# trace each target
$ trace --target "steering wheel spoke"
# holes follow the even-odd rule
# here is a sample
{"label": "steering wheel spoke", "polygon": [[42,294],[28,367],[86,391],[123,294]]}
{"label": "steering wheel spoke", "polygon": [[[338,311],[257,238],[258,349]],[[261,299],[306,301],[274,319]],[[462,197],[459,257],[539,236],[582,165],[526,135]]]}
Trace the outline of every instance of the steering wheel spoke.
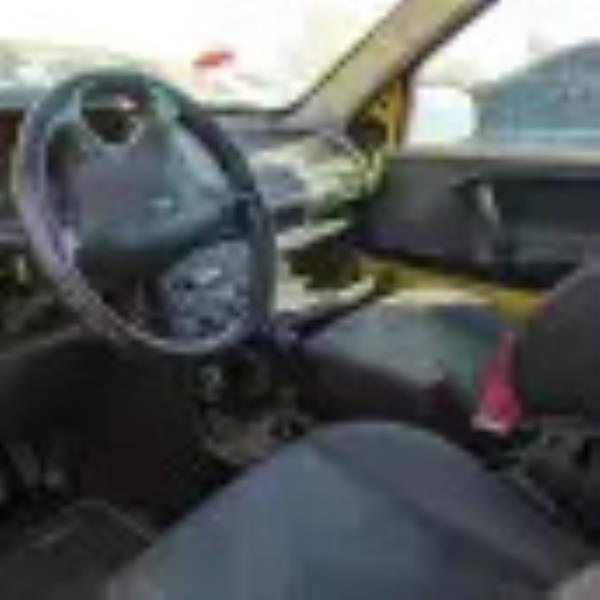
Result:
{"label": "steering wheel spoke", "polygon": [[139,327],[153,330],[157,328],[159,314],[150,295],[149,283],[140,279],[133,279],[119,286],[106,291],[104,294],[107,299],[115,309],[132,323]]}
{"label": "steering wheel spoke", "polygon": [[75,92],[66,106],[55,116],[47,133],[48,141],[54,138],[58,133],[68,136],[68,141],[71,147],[75,147],[80,154],[87,157],[101,155],[107,152],[107,146],[86,121],[83,112],[83,100],[80,93]]}
{"label": "steering wheel spoke", "polygon": [[151,112],[154,117],[155,122],[164,127],[171,128],[179,125],[181,118],[181,112],[173,98],[165,89],[154,85],[149,91],[150,99]]}

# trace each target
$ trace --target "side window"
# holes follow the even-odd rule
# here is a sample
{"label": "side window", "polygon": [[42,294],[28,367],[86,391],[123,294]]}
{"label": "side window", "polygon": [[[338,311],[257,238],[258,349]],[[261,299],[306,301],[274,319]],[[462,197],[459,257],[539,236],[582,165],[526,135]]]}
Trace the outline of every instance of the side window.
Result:
{"label": "side window", "polygon": [[600,31],[597,26],[600,21],[600,7],[588,0],[570,0],[567,7],[563,0],[500,0],[430,58],[421,68],[413,81],[413,106],[405,143],[409,148],[428,147],[484,149],[492,148],[545,151],[558,150],[600,150]]}

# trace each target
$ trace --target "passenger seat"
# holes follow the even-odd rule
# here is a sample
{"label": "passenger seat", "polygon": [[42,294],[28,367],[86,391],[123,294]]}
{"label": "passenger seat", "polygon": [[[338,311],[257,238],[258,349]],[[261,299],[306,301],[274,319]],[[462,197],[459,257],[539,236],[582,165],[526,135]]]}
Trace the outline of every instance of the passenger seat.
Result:
{"label": "passenger seat", "polygon": [[508,325],[486,301],[477,295],[449,289],[422,289],[401,292],[368,305],[340,319],[307,340],[304,345],[305,356],[322,392],[321,403],[317,408],[338,418],[396,418],[433,426],[456,435],[466,434],[479,402],[483,376],[500,346],[503,333],[509,331]]}
{"label": "passenger seat", "polygon": [[[446,289],[405,292],[370,305],[336,322],[305,341],[304,352],[323,393],[323,407],[335,416],[396,418],[415,421],[450,434],[455,439],[470,432],[472,420],[484,400],[483,385],[489,383],[487,375],[503,350],[502,339],[510,330],[497,312],[478,297]],[[585,265],[559,283],[548,295],[542,306],[524,327],[512,337],[514,342],[506,369],[506,382],[526,419],[557,418],[586,423],[589,429],[600,430],[600,263]]]}

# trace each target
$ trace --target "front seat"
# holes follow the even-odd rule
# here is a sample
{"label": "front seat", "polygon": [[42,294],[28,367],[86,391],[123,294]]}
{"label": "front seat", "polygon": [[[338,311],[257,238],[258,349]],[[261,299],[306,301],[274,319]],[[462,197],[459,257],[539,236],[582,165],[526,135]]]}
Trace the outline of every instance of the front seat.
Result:
{"label": "front seat", "polygon": [[491,363],[502,346],[502,338],[508,333],[516,339],[511,362],[510,384],[526,416],[574,416],[596,420],[600,418],[600,264],[590,264],[581,268],[557,285],[523,331],[513,332],[496,311],[476,296],[448,290],[405,292],[369,305],[339,320],[305,341],[303,351],[324,396],[323,405],[339,417],[364,418],[381,417],[412,421],[435,428],[458,440],[470,434],[471,419],[481,405],[483,385]]}
{"label": "front seat", "polygon": [[248,474],[184,520],[140,558],[111,581],[105,595],[110,600],[428,600],[528,600],[547,598],[549,591],[579,570],[590,557],[586,547],[551,525],[515,491],[484,470],[469,455],[429,433],[399,425],[353,423],[315,433]]}
{"label": "front seat", "polygon": [[477,410],[484,373],[501,345],[502,337],[510,328],[494,309],[476,295],[443,288],[405,291],[381,299],[339,319],[305,340],[302,349],[305,361],[321,394],[316,396],[316,409],[325,416],[331,415],[336,418],[384,418],[411,422],[429,426],[449,434],[454,440],[468,436],[470,418]]}

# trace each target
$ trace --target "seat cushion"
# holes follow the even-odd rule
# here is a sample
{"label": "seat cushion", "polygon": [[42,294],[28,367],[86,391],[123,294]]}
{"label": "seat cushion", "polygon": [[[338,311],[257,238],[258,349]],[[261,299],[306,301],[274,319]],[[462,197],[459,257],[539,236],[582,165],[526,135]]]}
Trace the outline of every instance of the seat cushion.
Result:
{"label": "seat cushion", "polygon": [[337,417],[345,414],[361,417],[383,416],[417,420],[423,424],[441,419],[466,422],[475,411],[479,400],[482,380],[486,367],[500,346],[500,338],[507,327],[496,312],[476,297],[456,293],[451,290],[430,290],[417,293],[401,294],[367,306],[334,323],[308,340],[304,347],[318,384],[329,394],[324,403]]}
{"label": "seat cushion", "polygon": [[254,470],[187,518],[131,566],[112,580],[107,591],[110,600],[196,600],[203,597],[213,600],[399,600],[481,600],[546,598],[546,591],[578,569],[588,559],[587,550],[550,525],[519,496],[481,468],[469,455],[422,431],[391,424],[353,424],[322,431],[280,453],[276,458]]}

